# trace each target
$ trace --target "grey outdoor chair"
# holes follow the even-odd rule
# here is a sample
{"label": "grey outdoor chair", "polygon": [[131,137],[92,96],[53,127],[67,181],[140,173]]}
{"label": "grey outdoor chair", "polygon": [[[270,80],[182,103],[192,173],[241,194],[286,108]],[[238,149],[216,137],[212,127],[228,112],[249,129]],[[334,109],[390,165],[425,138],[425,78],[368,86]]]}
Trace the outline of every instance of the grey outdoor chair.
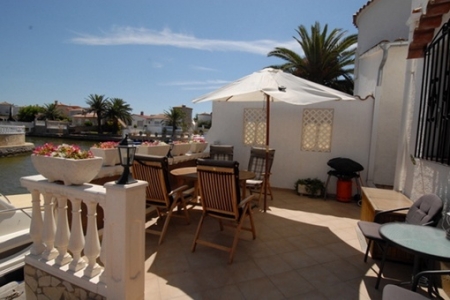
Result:
{"label": "grey outdoor chair", "polygon": [[[382,300],[398,300],[402,299],[415,300],[423,300],[432,298],[433,299],[435,298],[440,299],[438,291],[435,284],[436,282],[436,277],[450,274],[450,270],[433,270],[427,271],[420,272],[414,276],[411,288],[411,290],[406,289],[396,285],[389,284],[384,287],[382,296]],[[419,284],[419,280],[425,276],[428,280],[428,295],[430,298],[416,292]]]}
{"label": "grey outdoor chair", "polygon": [[214,160],[218,160],[233,161],[234,146],[230,145],[210,145],[210,154],[209,158]]}
{"label": "grey outdoor chair", "polygon": [[400,208],[391,210],[378,212],[375,216],[373,222],[363,221],[358,221],[358,226],[364,236],[368,241],[368,243],[364,258],[364,262],[367,262],[368,253],[373,241],[382,248],[383,256],[375,288],[378,289],[384,266],[386,254],[389,246],[387,242],[380,235],[379,230],[382,225],[378,223],[379,219],[382,214],[390,213],[403,210],[409,210],[404,221],[409,224],[428,226],[435,226],[439,220],[443,205],[442,201],[436,194],[427,194],[422,196],[413,203],[411,207]]}

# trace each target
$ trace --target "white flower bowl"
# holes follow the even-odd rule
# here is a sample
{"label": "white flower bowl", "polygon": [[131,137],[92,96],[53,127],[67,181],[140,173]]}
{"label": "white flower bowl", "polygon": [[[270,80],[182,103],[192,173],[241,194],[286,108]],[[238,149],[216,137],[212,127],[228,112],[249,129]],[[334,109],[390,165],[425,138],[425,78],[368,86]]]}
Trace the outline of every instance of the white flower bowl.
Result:
{"label": "white flower bowl", "polygon": [[57,157],[50,157],[46,156],[32,155],[31,158],[33,165],[37,171],[39,173],[46,178],[50,182],[59,181],[63,181],[65,185],[80,185],[89,182],[97,176],[102,166],[103,160],[101,157],[97,157],[86,159],[68,159]]}
{"label": "white flower bowl", "polygon": [[187,143],[183,143],[185,144],[173,144],[173,147],[171,151],[172,156],[178,156],[186,154],[191,148],[191,144]]}
{"label": "white flower bowl", "polygon": [[205,143],[193,142],[192,144],[191,142],[190,152],[193,153],[201,153],[207,148],[208,144],[209,143]]}
{"label": "white flower bowl", "polygon": [[144,145],[141,145],[137,146],[136,154],[150,155],[157,156],[167,156],[168,153],[170,149],[170,145],[162,145],[150,146]]}
{"label": "white flower bowl", "polygon": [[93,147],[89,148],[94,155],[94,156],[103,158],[103,165],[106,166],[112,166],[116,165],[120,163],[119,152],[117,148],[111,148],[105,149]]}

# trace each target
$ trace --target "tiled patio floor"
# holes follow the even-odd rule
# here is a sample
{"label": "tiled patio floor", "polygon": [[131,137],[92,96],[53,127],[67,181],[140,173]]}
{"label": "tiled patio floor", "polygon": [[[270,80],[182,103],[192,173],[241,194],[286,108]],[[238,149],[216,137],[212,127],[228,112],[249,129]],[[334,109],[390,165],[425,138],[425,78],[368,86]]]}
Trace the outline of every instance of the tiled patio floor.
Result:
{"label": "tiled patio floor", "polygon": [[[397,283],[408,280],[412,270],[412,266],[388,262],[385,268],[385,275],[389,279],[382,279],[380,289],[374,289],[378,261],[369,258],[367,263],[363,262],[363,252],[355,230],[360,214],[360,207],[355,203],[343,203],[333,200],[313,199],[299,196],[292,190],[275,190],[275,201],[269,200],[269,210],[265,213],[253,209],[257,236],[253,241],[249,232],[242,232],[240,241],[237,248],[233,264],[228,264],[228,253],[198,244],[195,253],[191,252],[192,242],[201,212],[198,208],[191,211],[191,224],[187,226],[184,219],[173,218],[163,244],[157,245],[158,236],[146,234],[146,258],[145,299],[321,299],[381,299],[382,289],[387,283]],[[229,228],[220,233],[216,220],[208,220],[208,227],[203,233],[230,245],[232,236]]]}

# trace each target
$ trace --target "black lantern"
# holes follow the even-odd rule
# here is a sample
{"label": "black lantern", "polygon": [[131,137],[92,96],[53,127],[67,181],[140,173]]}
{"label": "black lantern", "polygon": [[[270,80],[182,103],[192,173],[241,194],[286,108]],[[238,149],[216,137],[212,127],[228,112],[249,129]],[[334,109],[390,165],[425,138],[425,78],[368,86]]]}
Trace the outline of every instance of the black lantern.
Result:
{"label": "black lantern", "polygon": [[119,144],[118,147],[120,162],[124,169],[122,174],[120,178],[114,183],[119,184],[128,184],[137,182],[132,176],[130,172],[130,167],[132,166],[136,150],[135,144],[134,146],[133,143],[129,143],[128,136],[127,134]]}

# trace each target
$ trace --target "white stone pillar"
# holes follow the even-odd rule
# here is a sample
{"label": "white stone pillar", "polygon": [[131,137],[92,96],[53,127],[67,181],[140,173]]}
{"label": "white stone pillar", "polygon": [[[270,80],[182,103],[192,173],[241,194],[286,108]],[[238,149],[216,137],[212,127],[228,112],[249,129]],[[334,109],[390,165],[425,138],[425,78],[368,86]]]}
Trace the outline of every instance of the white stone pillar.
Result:
{"label": "white stone pillar", "polygon": [[104,232],[104,237],[102,247],[106,247],[104,276],[107,286],[107,299],[144,299],[145,255],[145,189],[148,183],[144,181],[138,181],[137,183],[122,185],[118,185],[113,182],[106,183],[104,186],[106,189],[106,198],[104,210],[105,215]]}

